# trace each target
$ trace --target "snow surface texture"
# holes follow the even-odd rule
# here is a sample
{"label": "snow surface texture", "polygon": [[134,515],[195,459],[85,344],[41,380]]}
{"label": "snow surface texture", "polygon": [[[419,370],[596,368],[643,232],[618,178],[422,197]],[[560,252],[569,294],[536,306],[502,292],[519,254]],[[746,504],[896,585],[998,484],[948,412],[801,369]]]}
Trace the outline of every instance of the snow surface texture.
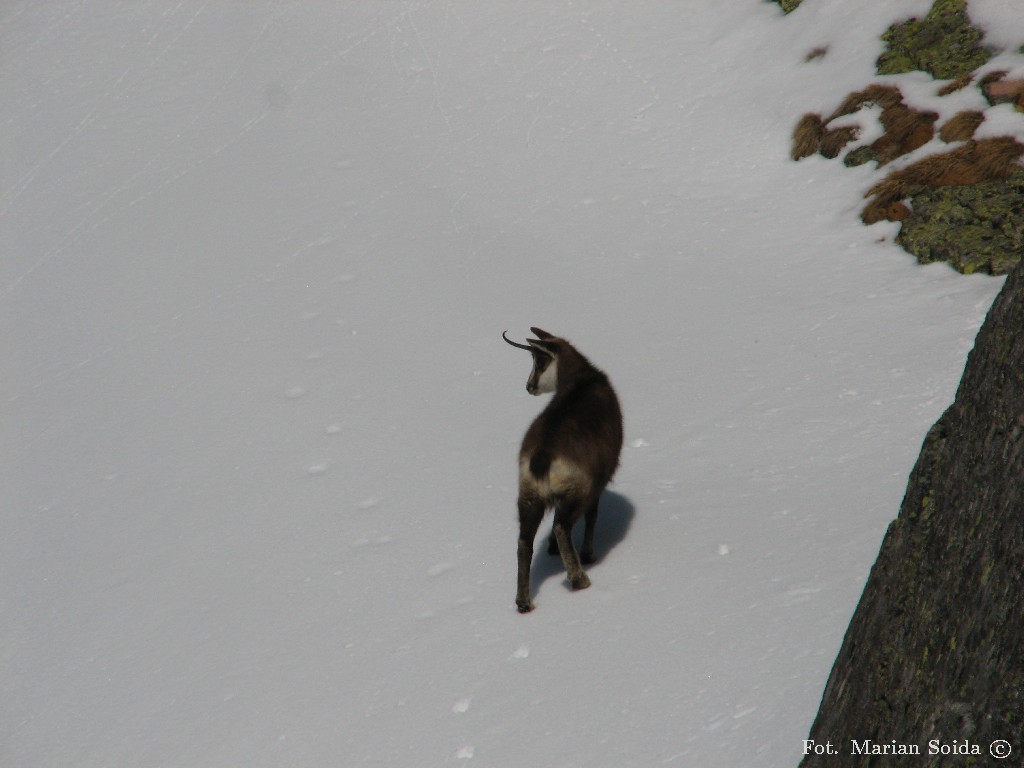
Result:
{"label": "snow surface texture", "polygon": [[[787,18],[770,2],[567,2],[94,2],[26,0],[1,7],[3,293],[0,765],[11,766],[645,766],[795,766],[830,666],[927,428],[951,401],[968,349],[1001,280],[918,265],[891,242],[896,225],[861,226],[856,215],[877,172],[788,159],[790,130],[804,111],[829,112],[843,95],[872,81],[879,34],[892,20],[926,12],[929,3],[810,1]],[[612,376],[623,404],[627,434],[621,470],[603,505],[590,590],[570,593],[559,562],[537,552],[534,614],[514,610],[516,453],[521,435],[544,401],[524,392],[530,361],[499,338],[505,328],[520,339],[533,324],[568,337]],[[808,64],[804,54],[824,44],[830,53]]]}

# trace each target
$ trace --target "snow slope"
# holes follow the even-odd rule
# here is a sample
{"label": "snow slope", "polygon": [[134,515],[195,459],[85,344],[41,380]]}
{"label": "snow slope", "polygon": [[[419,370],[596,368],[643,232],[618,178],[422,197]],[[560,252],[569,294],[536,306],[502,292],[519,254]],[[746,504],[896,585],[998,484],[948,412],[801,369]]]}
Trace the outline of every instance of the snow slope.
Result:
{"label": "snow slope", "polygon": [[[100,2],[23,0],[0,7],[3,287],[0,764],[14,766],[645,766],[795,766],[837,648],[926,430],[951,400],[970,344],[1001,280],[918,266],[892,243],[893,225],[861,226],[856,215],[875,172],[817,159],[788,161],[789,131],[802,112],[831,110],[842,95],[871,81],[879,34],[891,20],[927,11],[928,2],[877,3],[855,12],[838,0],[814,0],[786,18],[770,2],[539,2]],[[617,480],[604,502],[591,590],[568,592],[558,562],[537,556],[533,615],[514,611],[516,448],[541,401],[524,392],[529,360],[500,341],[503,329],[520,339],[533,324],[569,337],[613,378],[624,406],[627,442]],[[830,53],[808,65],[804,53],[822,44]]]}

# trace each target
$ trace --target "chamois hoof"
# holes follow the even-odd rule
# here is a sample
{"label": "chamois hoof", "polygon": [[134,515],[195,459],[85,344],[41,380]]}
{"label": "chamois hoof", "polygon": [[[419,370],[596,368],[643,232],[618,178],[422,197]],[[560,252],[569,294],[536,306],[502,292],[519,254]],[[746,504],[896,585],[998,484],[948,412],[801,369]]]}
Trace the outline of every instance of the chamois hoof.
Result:
{"label": "chamois hoof", "polygon": [[530,601],[523,603],[517,601],[517,609],[519,613],[523,614],[531,612],[535,607],[534,603]]}
{"label": "chamois hoof", "polygon": [[573,591],[577,591],[591,587],[591,581],[586,573],[582,573],[578,578],[570,582]]}
{"label": "chamois hoof", "polygon": [[594,563],[596,559],[593,552],[587,551],[582,551],[580,554],[580,558],[581,562],[585,565],[589,565]]}

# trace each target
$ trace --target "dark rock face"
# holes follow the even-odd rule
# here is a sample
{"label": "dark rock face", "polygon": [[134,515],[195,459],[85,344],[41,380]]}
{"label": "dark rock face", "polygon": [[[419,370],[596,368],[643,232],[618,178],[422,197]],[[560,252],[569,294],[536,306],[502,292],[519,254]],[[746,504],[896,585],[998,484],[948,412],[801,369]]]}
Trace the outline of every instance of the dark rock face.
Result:
{"label": "dark rock face", "polygon": [[[1010,274],[980,331],[953,403],[929,432],[911,476],[898,518],[890,525],[828,681],[809,739],[814,741],[800,768],[909,765],[916,767],[1024,764],[1024,265]],[[995,740],[1005,740],[1014,752],[999,762],[988,751]],[[902,753],[887,750],[917,747],[920,757],[891,757]]]}

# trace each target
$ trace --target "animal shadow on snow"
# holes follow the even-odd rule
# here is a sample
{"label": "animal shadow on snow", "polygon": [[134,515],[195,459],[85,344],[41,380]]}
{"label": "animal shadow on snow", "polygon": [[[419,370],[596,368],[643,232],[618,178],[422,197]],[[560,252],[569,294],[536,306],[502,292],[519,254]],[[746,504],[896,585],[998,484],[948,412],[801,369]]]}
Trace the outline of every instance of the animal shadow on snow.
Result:
{"label": "animal shadow on snow", "polygon": [[[606,489],[601,496],[595,530],[594,547],[594,562],[586,567],[588,571],[601,563],[609,552],[625,539],[635,514],[635,508],[627,498],[617,493]],[[535,543],[535,552],[531,569],[532,598],[536,596],[543,582],[554,576],[561,576],[568,583],[562,559],[558,554],[548,555],[547,548],[551,529],[549,513],[539,531]],[[573,530],[573,541],[578,551],[581,546],[584,526],[581,518]]]}

